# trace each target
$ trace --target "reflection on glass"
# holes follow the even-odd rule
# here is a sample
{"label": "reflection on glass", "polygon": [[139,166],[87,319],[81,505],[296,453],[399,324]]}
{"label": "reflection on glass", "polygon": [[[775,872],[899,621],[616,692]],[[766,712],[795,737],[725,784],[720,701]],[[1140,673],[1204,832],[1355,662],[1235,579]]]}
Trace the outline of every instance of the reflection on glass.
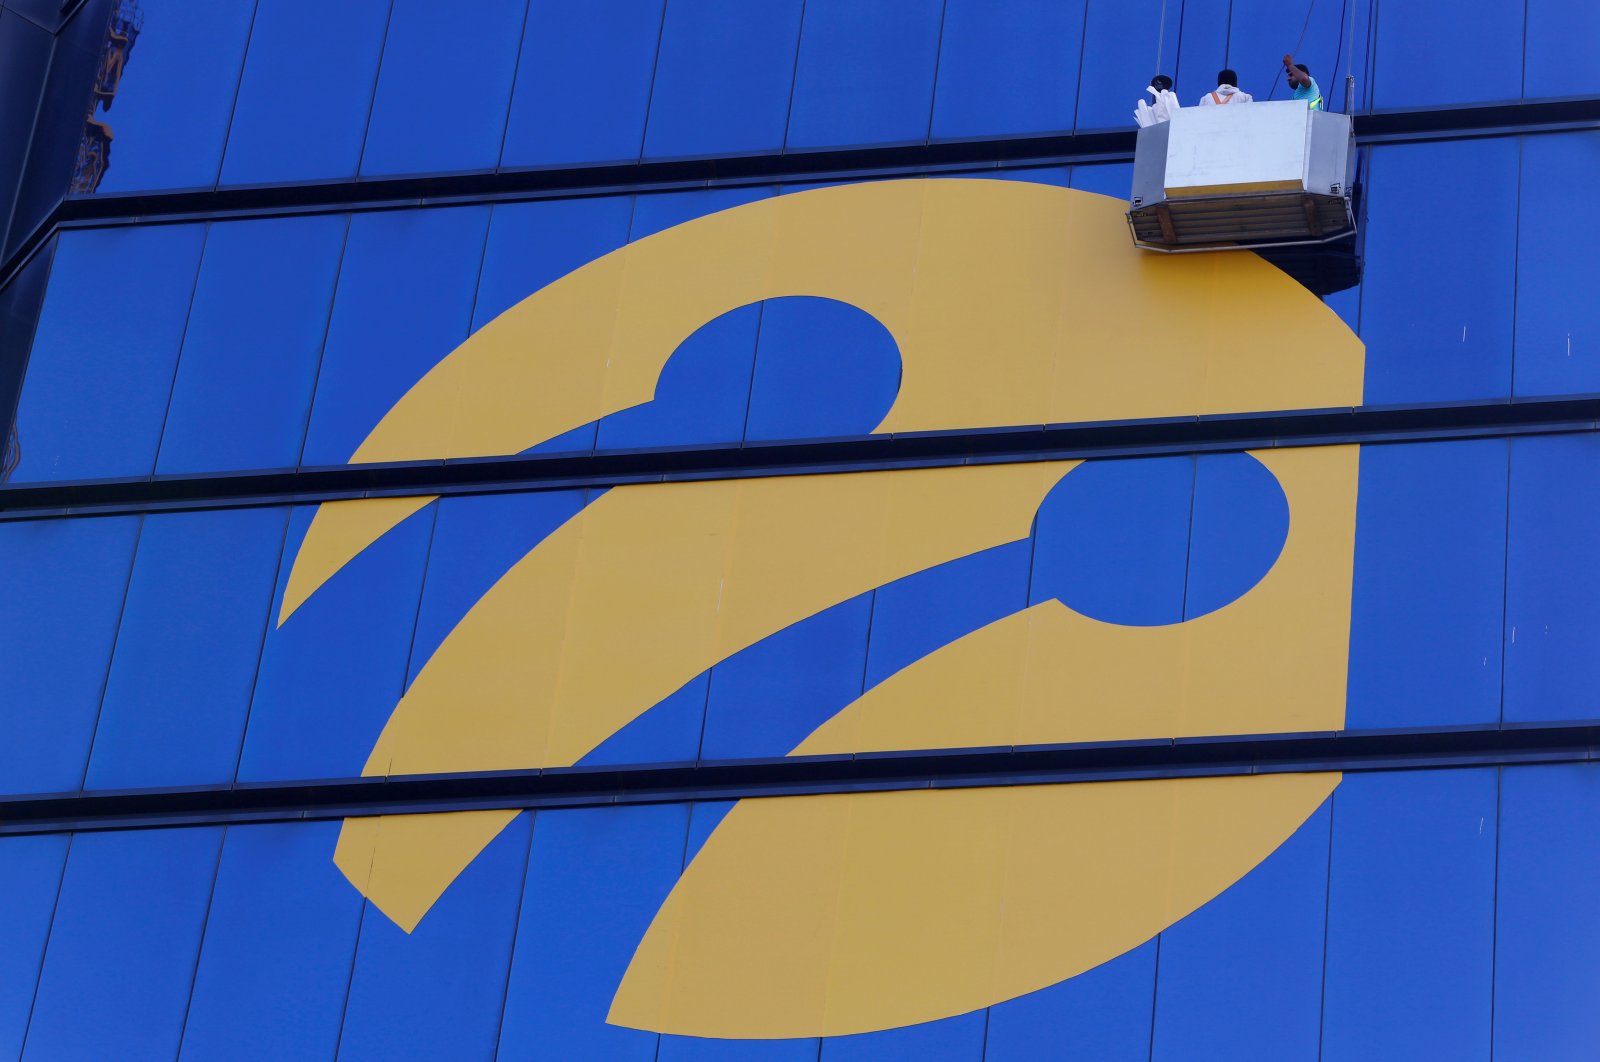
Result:
{"label": "reflection on glass", "polygon": [[142,29],[144,17],[137,0],[119,0],[110,17],[105,41],[70,187],[71,193],[86,194],[96,192],[110,165],[110,152],[113,132],[109,123],[96,116],[96,110],[109,113],[128,59]]}

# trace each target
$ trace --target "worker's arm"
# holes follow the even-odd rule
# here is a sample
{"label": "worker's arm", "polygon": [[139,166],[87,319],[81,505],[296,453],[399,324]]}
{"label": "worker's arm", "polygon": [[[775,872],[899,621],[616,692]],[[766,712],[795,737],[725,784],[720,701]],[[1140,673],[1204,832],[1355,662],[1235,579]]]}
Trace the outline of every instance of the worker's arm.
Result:
{"label": "worker's arm", "polygon": [[1295,67],[1292,54],[1286,54],[1283,57],[1283,63],[1287,73],[1287,77],[1289,82],[1292,87],[1299,87],[1301,75],[1300,71]]}

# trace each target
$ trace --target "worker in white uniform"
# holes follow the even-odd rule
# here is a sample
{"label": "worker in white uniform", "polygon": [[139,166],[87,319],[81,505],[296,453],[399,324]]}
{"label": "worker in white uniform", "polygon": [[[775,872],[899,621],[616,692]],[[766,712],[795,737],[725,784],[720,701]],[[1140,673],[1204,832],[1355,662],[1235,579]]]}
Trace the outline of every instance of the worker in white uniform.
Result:
{"label": "worker in white uniform", "polygon": [[1172,90],[1173,82],[1169,76],[1159,74],[1153,77],[1147,91],[1153,98],[1153,102],[1138,101],[1134,115],[1137,124],[1142,128],[1161,122],[1168,121],[1176,110],[1181,109],[1181,102]]}
{"label": "worker in white uniform", "polygon": [[1238,74],[1230,69],[1222,69],[1217,76],[1217,88],[1201,97],[1198,104],[1202,106],[1227,105],[1253,102],[1253,97],[1237,87]]}

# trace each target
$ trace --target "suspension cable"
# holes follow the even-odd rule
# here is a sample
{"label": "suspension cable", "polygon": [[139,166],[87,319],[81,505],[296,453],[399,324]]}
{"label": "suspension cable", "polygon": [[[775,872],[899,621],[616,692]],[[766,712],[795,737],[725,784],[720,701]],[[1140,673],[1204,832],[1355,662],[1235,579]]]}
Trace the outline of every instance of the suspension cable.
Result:
{"label": "suspension cable", "polygon": [[[1308,31],[1310,22],[1316,5],[1316,0],[1310,0],[1300,34],[1292,54],[1299,54]],[[1267,98],[1271,100],[1275,94],[1278,82],[1284,72],[1281,66],[1274,78],[1272,87]]]}

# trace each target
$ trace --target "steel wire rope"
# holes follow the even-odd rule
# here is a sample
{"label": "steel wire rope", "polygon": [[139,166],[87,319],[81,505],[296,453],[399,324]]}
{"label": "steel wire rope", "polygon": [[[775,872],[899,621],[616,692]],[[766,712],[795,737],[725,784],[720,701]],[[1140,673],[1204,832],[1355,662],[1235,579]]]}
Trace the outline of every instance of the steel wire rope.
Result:
{"label": "steel wire rope", "polygon": [[[1310,0],[1300,34],[1292,54],[1299,54],[1309,27],[1310,22],[1315,8],[1316,0]],[[1276,75],[1267,99],[1272,99],[1275,94],[1278,82],[1284,72],[1281,66]]]}

